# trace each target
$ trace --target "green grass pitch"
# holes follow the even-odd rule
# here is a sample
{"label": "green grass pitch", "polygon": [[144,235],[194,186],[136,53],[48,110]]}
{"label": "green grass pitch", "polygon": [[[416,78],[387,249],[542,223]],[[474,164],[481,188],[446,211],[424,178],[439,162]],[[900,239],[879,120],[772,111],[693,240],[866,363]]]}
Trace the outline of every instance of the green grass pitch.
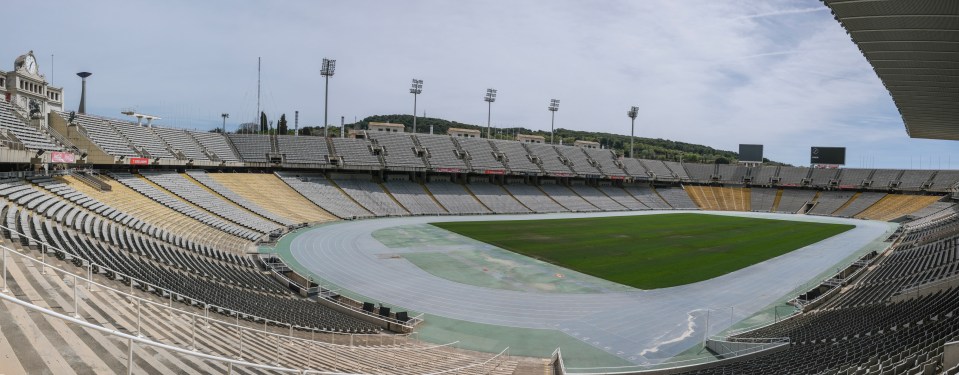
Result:
{"label": "green grass pitch", "polygon": [[700,214],[660,214],[650,215],[570,219],[432,223],[432,225],[515,252],[580,272],[640,289],[653,289],[681,285],[710,279],[775,257],[854,228],[850,225],[813,223]]}

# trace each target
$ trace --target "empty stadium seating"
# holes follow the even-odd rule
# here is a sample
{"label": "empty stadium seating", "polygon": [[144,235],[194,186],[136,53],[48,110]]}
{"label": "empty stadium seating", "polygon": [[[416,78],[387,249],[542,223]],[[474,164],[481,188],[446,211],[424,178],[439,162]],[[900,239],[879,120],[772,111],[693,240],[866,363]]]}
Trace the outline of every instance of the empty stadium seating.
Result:
{"label": "empty stadium seating", "polygon": [[[243,200],[248,201],[295,224],[304,223],[319,223],[334,219],[334,217],[293,189],[275,174],[267,173],[209,173],[205,175],[226,189],[223,189],[239,196]],[[265,212],[262,216],[269,217]]]}
{"label": "empty stadium seating", "polygon": [[[118,136],[118,132],[112,123],[120,121],[91,115],[81,114],[75,114],[74,126],[91,141],[97,145],[102,150],[108,154],[115,156],[132,157],[137,157],[141,156],[125,138]],[[65,113],[58,113],[65,121],[69,119],[69,115]]]}
{"label": "empty stadium seating", "polygon": [[[686,185],[682,187],[600,183],[598,187],[584,181],[542,180],[535,184],[514,178],[501,185],[487,182],[493,178],[473,176],[465,183],[452,183],[442,174],[423,184],[405,174],[380,177],[332,173],[331,177],[287,171],[278,174],[218,173],[190,169],[185,173],[140,170],[139,174],[111,173],[117,181],[104,179],[117,188],[102,192],[74,178],[13,180],[0,185],[0,219],[21,233],[5,231],[7,240],[25,248],[40,248],[43,243],[69,250],[56,256],[79,267],[95,262],[100,276],[129,284],[132,277],[142,281],[132,283],[134,289],[189,306],[218,306],[214,312],[255,322],[265,318],[302,326],[371,333],[375,328],[348,316],[323,309],[297,297],[258,271],[249,258],[236,255],[246,251],[221,251],[225,245],[246,248],[268,229],[277,230],[288,224],[329,220],[329,213],[348,219],[371,216],[604,211],[659,209],[772,210],[796,213],[805,203],[814,203],[811,214],[829,215],[843,213],[886,220],[906,216],[922,219],[899,235],[905,242],[857,284],[807,315],[792,320],[801,324],[776,326],[739,336],[744,339],[773,333],[789,337],[794,343],[790,349],[743,362],[735,369],[781,370],[785,368],[870,368],[874,362],[868,357],[845,355],[849,363],[827,362],[818,367],[781,364],[809,353],[824,353],[822,340],[843,340],[870,347],[857,333],[885,324],[859,320],[848,324],[842,319],[860,314],[891,317],[918,306],[933,312],[937,307],[921,305],[947,296],[943,293],[885,305],[898,291],[959,275],[959,252],[955,252],[956,234],[944,228],[959,228],[953,202],[936,202],[942,196],[746,187]],[[937,341],[902,346],[920,369],[938,363]],[[915,317],[904,317],[896,322],[916,322]],[[692,179],[703,177],[687,167]],[[809,326],[824,318],[817,330]],[[585,150],[569,148],[588,158]],[[879,358],[880,366],[892,359]],[[270,225],[256,231],[253,225]]]}
{"label": "empty stadium seating", "polygon": [[25,147],[29,149],[58,151],[62,149],[55,141],[38,129],[22,121],[17,115],[11,104],[4,100],[0,100],[0,130],[11,133]]}
{"label": "empty stadium seating", "polygon": [[805,190],[783,189],[782,193],[777,207],[774,208],[774,212],[791,213],[797,213],[807,203],[811,203],[818,192],[814,190]]}
{"label": "empty stadium seating", "polygon": [[645,166],[646,170],[652,174],[655,178],[664,180],[669,181],[675,181],[677,178],[673,173],[666,165],[663,161],[659,160],[642,160],[642,164]]}
{"label": "empty stadium seating", "polygon": [[184,158],[188,160],[202,161],[206,161],[210,160],[209,156],[204,152],[203,148],[187,131],[179,129],[157,127],[152,129],[160,139],[167,145],[168,149],[180,154]]}
{"label": "empty stadium seating", "polygon": [[465,187],[485,206],[495,213],[530,213],[531,209],[519,201],[501,186],[481,181],[473,181]]}
{"label": "empty stadium seating", "polygon": [[239,157],[246,162],[264,163],[269,161],[268,156],[273,150],[268,136],[249,134],[228,134],[228,138],[235,147],[238,152]]}
{"label": "empty stadium seating", "polygon": [[492,212],[470,194],[464,186],[447,181],[431,181],[425,185],[434,198],[451,214],[487,214]]}
{"label": "empty stadium seating", "polygon": [[775,189],[761,188],[752,188],[750,192],[750,203],[751,211],[762,212],[772,212],[773,207],[779,190]]}
{"label": "empty stadium seating", "polygon": [[326,138],[313,136],[302,136],[276,135],[277,143],[279,148],[279,152],[284,155],[284,162],[292,164],[308,164],[325,165],[329,163],[329,148],[327,144]]}
{"label": "empty stadium seating", "polygon": [[623,205],[610,197],[603,191],[594,187],[583,184],[573,184],[568,187],[575,193],[600,210],[605,211],[619,211],[627,209]]}
{"label": "empty stadium seating", "polygon": [[691,199],[695,202],[698,207],[707,210],[732,211],[750,211],[750,189],[742,188],[716,187],[708,186],[686,186],[686,190],[689,194]]}
{"label": "empty stadium seating", "polygon": [[521,145],[526,147],[531,155],[537,159],[540,166],[545,173],[552,175],[570,175],[574,174],[570,167],[563,162],[563,158],[553,145],[534,143],[530,143]]}
{"label": "empty stadium seating", "polygon": [[370,212],[378,216],[397,216],[410,215],[409,211],[398,203],[377,183],[364,179],[346,178],[348,179],[336,179],[335,182],[344,192]]}
{"label": "empty stadium seating", "polygon": [[699,209],[682,187],[677,188],[666,188],[656,189],[656,193],[673,208],[680,209]]}
{"label": "empty stadium seating", "polygon": [[417,183],[406,180],[389,180],[383,184],[393,197],[408,210],[410,214],[417,215],[430,215],[445,214],[449,212],[439,205],[428,193],[423,186]]}
{"label": "empty stadium seating", "polygon": [[[141,171],[141,175],[170,192],[200,207],[209,212],[234,223],[264,233],[268,233],[282,229],[280,226],[248,211],[244,210],[238,205],[193,182],[190,178],[182,174],[169,172],[155,172]],[[248,201],[246,204],[253,207]]]}
{"label": "empty stadium seating", "polygon": [[587,156],[583,148],[579,147],[560,145],[555,145],[554,147],[561,156],[561,157],[567,161],[569,166],[577,175],[597,177],[603,175],[602,171],[591,163],[594,163]]}
{"label": "empty stadium seating", "polygon": [[650,177],[650,174],[646,167],[637,159],[627,158],[622,160],[624,168],[628,174],[634,178],[639,179],[646,179]]}
{"label": "empty stadium seating", "polygon": [[370,139],[374,141],[378,147],[382,147],[385,164],[389,167],[397,169],[407,168],[422,169],[426,167],[423,160],[422,156],[417,154],[418,148],[409,134],[403,133],[394,133],[368,132]]}
{"label": "empty stadium seating", "polygon": [[584,148],[583,151],[587,154],[589,158],[596,162],[597,167],[603,175],[611,177],[619,177],[628,175],[620,166],[619,161],[616,155],[613,151],[606,149]]}
{"label": "empty stadium seating", "polygon": [[291,187],[313,203],[338,217],[346,219],[371,217],[375,215],[369,211],[355,201],[338,187],[323,176],[295,176],[281,175],[281,179]]}
{"label": "empty stadium seating", "polygon": [[598,189],[617,203],[629,210],[647,210],[651,209],[631,195],[624,189],[620,187],[605,185],[600,185]]}
{"label": "empty stadium seating", "polygon": [[646,186],[634,185],[626,185],[625,190],[641,203],[651,209],[669,209],[674,208],[669,204],[654,190]]}
{"label": "empty stadium seating", "polygon": [[855,192],[841,191],[822,191],[820,194],[813,208],[809,212],[810,214],[825,215],[830,215],[848,202],[855,194]]}
{"label": "empty stadium seating", "polygon": [[512,196],[526,207],[536,212],[542,213],[549,212],[564,212],[569,210],[558,203],[554,199],[547,195],[538,187],[519,183],[512,183],[503,186]]}
{"label": "empty stadium seating", "polygon": [[[211,176],[202,170],[189,170],[185,173],[191,178],[235,204],[240,206],[262,217],[277,223],[287,226],[291,226],[297,223],[286,218],[278,215],[236,193],[233,189],[229,189],[219,183]],[[271,194],[275,193],[271,191]]]}
{"label": "empty stadium seating", "polygon": [[382,168],[382,164],[380,160],[372,151],[372,146],[367,139],[342,138],[331,138],[332,145],[337,156],[341,158],[343,165],[347,167],[361,169],[378,169]]}
{"label": "empty stadium seating", "polygon": [[436,169],[444,169],[449,170],[464,171],[468,170],[466,163],[461,158],[462,154],[457,146],[451,137],[443,135],[438,135],[418,134],[416,137],[421,146],[426,150],[426,154],[431,168]]}
{"label": "empty stadium seating", "polygon": [[490,140],[477,138],[461,138],[455,140],[467,154],[469,158],[468,160],[473,171],[480,173],[487,171],[504,171],[505,167],[502,161],[496,157],[496,153],[490,144]]}
{"label": "empty stadium seating", "polygon": [[505,156],[505,162],[509,169],[514,173],[542,173],[542,169],[540,169],[538,165],[533,163],[530,158],[530,154],[521,143],[512,141],[496,140],[490,140],[491,144],[496,150]]}
{"label": "empty stadium seating", "polygon": [[539,188],[555,201],[570,211],[575,212],[591,212],[600,211],[600,209],[581,197],[568,187],[557,184],[543,184]]}
{"label": "empty stadium seating", "polygon": [[943,344],[959,338],[959,289],[947,286],[932,287],[923,293],[912,294],[909,288],[930,284],[959,275],[959,252],[957,248],[956,211],[943,207],[941,217],[915,225],[908,225],[897,243],[887,256],[877,258],[876,264],[865,271],[864,275],[820,306],[779,322],[728,338],[733,341],[781,337],[791,342],[785,349],[743,360],[724,362],[685,373],[696,374],[766,373],[789,374],[937,374],[949,370],[943,367]]}
{"label": "empty stadium seating", "polygon": [[246,229],[210,214],[198,207],[176,197],[159,189],[157,185],[151,184],[146,180],[128,173],[117,173],[110,174],[114,179],[141,194],[156,201],[161,204],[185,215],[200,221],[205,224],[233,235],[251,240],[255,240],[261,238],[263,233],[258,233],[252,230]]}

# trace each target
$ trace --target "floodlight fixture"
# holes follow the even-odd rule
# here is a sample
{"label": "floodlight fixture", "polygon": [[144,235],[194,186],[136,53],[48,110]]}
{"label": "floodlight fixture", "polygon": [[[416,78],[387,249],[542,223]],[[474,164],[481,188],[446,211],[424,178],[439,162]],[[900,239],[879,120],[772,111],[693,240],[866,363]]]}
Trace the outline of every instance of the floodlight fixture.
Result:
{"label": "floodlight fixture", "polygon": [[321,75],[327,77],[334,75],[336,60],[332,59],[324,58],[322,62]]}

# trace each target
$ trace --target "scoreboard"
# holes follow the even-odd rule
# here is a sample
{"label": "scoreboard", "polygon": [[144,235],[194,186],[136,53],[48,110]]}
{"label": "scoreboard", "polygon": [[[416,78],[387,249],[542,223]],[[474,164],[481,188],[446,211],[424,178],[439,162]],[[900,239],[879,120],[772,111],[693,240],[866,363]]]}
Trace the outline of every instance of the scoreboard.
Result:
{"label": "scoreboard", "polygon": [[820,147],[815,146],[811,147],[810,162],[812,164],[820,164],[843,165],[845,164],[845,155],[846,151],[845,147]]}
{"label": "scoreboard", "polygon": [[763,162],[763,145],[751,144],[739,144],[739,162],[755,162],[759,163]]}

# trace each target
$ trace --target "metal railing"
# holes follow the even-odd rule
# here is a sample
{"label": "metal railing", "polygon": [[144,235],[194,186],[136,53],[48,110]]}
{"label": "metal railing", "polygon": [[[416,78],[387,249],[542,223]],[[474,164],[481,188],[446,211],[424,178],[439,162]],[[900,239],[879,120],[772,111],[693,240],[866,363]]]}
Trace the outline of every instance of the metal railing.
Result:
{"label": "metal railing", "polygon": [[[127,334],[113,330],[43,308],[7,295],[6,293],[0,293],[0,299],[55,318],[103,333],[126,339],[128,344],[127,361],[127,374],[133,374],[135,368],[134,363],[134,348],[136,344],[144,345],[206,360],[227,364],[231,374],[234,366],[274,371],[282,373],[301,373],[300,370],[260,364],[210,355],[187,349],[161,343],[134,335]],[[310,372],[314,374],[337,374],[335,373]]]}
{"label": "metal railing", "polygon": [[[319,341],[314,338],[307,339],[244,326],[240,324],[239,318],[233,323],[209,317],[209,308],[204,307],[202,314],[173,307],[172,300],[165,304],[127,293],[47,263],[42,259],[36,259],[15,249],[0,245],[2,252],[2,278],[0,282],[0,298],[43,313],[107,333],[130,339],[137,343],[154,346],[211,360],[276,371],[318,374],[335,374],[339,373],[281,367],[279,363],[285,358],[293,358],[293,354],[307,352],[309,362],[307,367],[315,367],[317,354],[327,353],[326,357],[333,357],[332,366],[340,368],[342,353],[361,351],[368,355],[383,354],[392,358],[402,357],[403,353],[425,353],[431,351],[445,353],[447,359],[452,354],[458,341],[446,344],[419,346],[409,345],[410,335],[349,335],[348,342],[336,343],[336,335],[330,335],[332,342]],[[72,316],[47,309],[19,299],[11,293],[9,278],[10,262],[19,259],[36,264],[41,275],[52,274],[56,278],[72,284]],[[127,334],[87,322],[82,316],[80,303],[93,304],[89,300],[93,292],[115,294],[118,301],[127,300],[136,311],[136,322]],[[164,324],[181,324],[190,326],[178,332],[189,332],[189,344],[184,348],[159,342],[145,337],[143,313],[146,307],[152,307],[160,311],[154,315],[170,316],[159,320]],[[508,349],[483,362],[441,371],[435,374],[452,373],[476,367],[486,368],[492,366],[488,371],[493,371],[509,358]],[[220,353],[202,354],[196,338],[224,337],[225,332],[235,332],[233,345],[204,345],[208,352],[219,349]],[[262,354],[264,343],[275,343],[271,358],[275,361],[273,365],[252,362],[243,358],[252,358],[257,354]],[[364,366],[383,370],[429,364],[436,359],[426,359],[419,362],[384,363]],[[253,353],[250,342],[261,343],[259,353]],[[362,338],[368,346],[356,346],[357,337]],[[171,337],[160,337],[170,341],[186,341]],[[311,334],[331,333],[312,329]],[[379,337],[379,343],[370,343],[373,336]],[[405,343],[396,344],[397,337],[405,339]],[[63,310],[68,310],[70,306],[65,304]]]}
{"label": "metal railing", "polygon": [[554,351],[554,367],[562,370],[561,374],[596,375],[602,374],[613,375],[637,374],[658,372],[665,369],[676,370],[684,369],[692,370],[697,366],[718,363],[735,359],[745,355],[789,345],[789,339],[761,339],[769,342],[757,343],[757,346],[725,353],[723,359],[718,359],[714,357],[703,357],[673,361],[668,361],[656,363],[621,366],[595,367],[565,367],[560,350]]}
{"label": "metal railing", "polygon": [[[203,306],[208,315],[209,310],[218,311],[224,315],[233,316],[238,320],[241,316],[255,322],[262,322],[265,330],[267,325],[271,324],[278,327],[283,326],[289,327],[291,337],[294,329],[332,335],[348,335],[352,338],[356,336],[383,336],[378,334],[358,334],[341,332],[314,327],[306,327],[278,321],[211,304],[204,301],[136,278],[108,267],[101,265],[79,256],[74,252],[64,250],[47,242],[0,224],[0,230],[5,230],[37,243],[41,248],[41,259],[38,261],[46,267],[52,267],[46,261],[46,255],[52,251],[60,251],[69,255],[71,259],[78,259],[83,265],[78,267],[86,268],[87,277],[85,279],[97,285],[112,290],[117,290],[105,285],[97,284],[92,281],[93,270],[97,269],[99,273],[108,273],[112,272],[117,280],[124,279],[129,281],[129,292],[116,291],[127,296],[133,296],[135,288],[138,284],[144,292],[150,288],[160,291],[160,295],[168,298],[168,306],[172,309],[185,312],[187,310],[172,308],[175,296],[178,302],[184,298]],[[6,254],[6,250],[17,251],[1,245]],[[397,336],[406,336],[404,333]]]}

